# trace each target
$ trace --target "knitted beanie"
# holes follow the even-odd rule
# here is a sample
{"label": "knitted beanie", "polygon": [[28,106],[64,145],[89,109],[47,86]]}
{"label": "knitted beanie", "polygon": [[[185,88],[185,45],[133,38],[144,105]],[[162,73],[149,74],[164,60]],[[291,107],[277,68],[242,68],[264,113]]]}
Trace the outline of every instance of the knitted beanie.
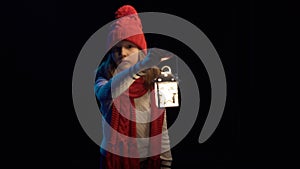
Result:
{"label": "knitted beanie", "polygon": [[142,30],[142,24],[140,19],[135,8],[130,5],[125,5],[121,7],[115,12],[115,18],[117,19],[111,26],[110,32],[109,32],[107,41],[107,45],[108,49],[112,48],[116,43],[117,42],[123,40],[127,40],[133,43],[139,48],[145,51],[146,51],[147,47],[147,45],[144,34]]}

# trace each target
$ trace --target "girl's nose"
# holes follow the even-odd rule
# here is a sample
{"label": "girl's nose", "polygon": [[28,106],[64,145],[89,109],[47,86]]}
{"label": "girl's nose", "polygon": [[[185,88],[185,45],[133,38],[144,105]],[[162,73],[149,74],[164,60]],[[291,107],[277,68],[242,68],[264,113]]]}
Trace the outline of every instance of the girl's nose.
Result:
{"label": "girl's nose", "polygon": [[121,47],[121,52],[120,50],[122,58],[129,56],[128,55],[128,51],[125,47]]}

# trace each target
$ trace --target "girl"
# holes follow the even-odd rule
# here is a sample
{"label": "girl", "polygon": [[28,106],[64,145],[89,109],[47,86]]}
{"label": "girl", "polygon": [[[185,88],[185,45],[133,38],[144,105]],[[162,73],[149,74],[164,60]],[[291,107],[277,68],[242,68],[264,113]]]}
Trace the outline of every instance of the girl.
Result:
{"label": "girl", "polygon": [[[95,94],[102,114],[103,138],[100,149],[101,154],[100,159],[100,169],[152,169],[171,168],[172,157],[170,149],[170,143],[167,129],[166,110],[157,108],[154,101],[153,80],[161,73],[157,66],[162,61],[168,59],[171,53],[158,49],[147,50],[147,44],[142,29],[142,25],[135,9],[129,5],[124,5],[116,11],[116,16],[117,20],[113,23],[110,31],[108,35],[108,46],[109,51],[101,62],[96,74],[95,88]],[[126,37],[132,33],[136,35]]]}

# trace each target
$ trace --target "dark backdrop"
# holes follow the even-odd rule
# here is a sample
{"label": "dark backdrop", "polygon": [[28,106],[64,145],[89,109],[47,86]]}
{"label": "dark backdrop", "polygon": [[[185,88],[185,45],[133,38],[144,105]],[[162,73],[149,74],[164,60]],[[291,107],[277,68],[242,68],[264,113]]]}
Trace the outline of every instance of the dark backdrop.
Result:
{"label": "dark backdrop", "polygon": [[[13,22],[18,41],[14,42],[18,48],[10,51],[16,56],[17,89],[18,103],[17,108],[22,108],[20,119],[24,124],[19,130],[20,145],[23,149],[18,151],[18,157],[27,157],[24,163],[32,167],[47,168],[99,169],[99,147],[86,135],[77,119],[72,100],[72,74],[76,60],[81,49],[90,36],[107,23],[113,20],[115,10],[128,1],[50,1],[24,1],[17,6],[18,11],[14,15],[19,22]],[[155,35],[146,35],[149,41],[149,46],[161,46],[173,51],[186,61],[194,73],[198,83],[201,94],[201,108],[196,123],[189,134],[182,142],[172,149],[174,161],[173,169],[188,168],[256,168],[261,157],[255,136],[254,119],[253,114],[255,105],[254,96],[254,57],[255,53],[254,46],[254,32],[256,23],[255,16],[259,6],[253,2],[203,1],[198,2],[168,1],[134,1],[130,4],[136,7],[138,12],[162,12],[172,14],[184,18],[199,27],[210,40],[216,49],[224,66],[227,80],[228,92],[225,110],[219,125],[215,132],[205,143],[201,144],[197,141],[209,107],[210,88],[207,75],[201,62],[185,45],[166,37]],[[170,114],[169,119],[170,123],[176,119],[176,115]]]}

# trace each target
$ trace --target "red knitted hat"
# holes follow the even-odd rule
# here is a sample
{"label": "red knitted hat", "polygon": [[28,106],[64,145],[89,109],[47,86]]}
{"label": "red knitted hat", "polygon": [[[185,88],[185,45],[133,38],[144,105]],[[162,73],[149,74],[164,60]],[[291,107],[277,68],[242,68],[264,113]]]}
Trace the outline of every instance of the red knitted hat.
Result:
{"label": "red knitted hat", "polygon": [[[145,50],[147,49],[147,45],[144,34],[142,30],[142,24],[140,19],[135,8],[130,5],[125,5],[121,7],[115,12],[115,17],[117,20],[111,25],[111,29],[108,35],[108,49],[110,49],[117,41],[126,40],[130,41],[136,45],[141,49]],[[134,36],[129,36],[132,35]]]}

